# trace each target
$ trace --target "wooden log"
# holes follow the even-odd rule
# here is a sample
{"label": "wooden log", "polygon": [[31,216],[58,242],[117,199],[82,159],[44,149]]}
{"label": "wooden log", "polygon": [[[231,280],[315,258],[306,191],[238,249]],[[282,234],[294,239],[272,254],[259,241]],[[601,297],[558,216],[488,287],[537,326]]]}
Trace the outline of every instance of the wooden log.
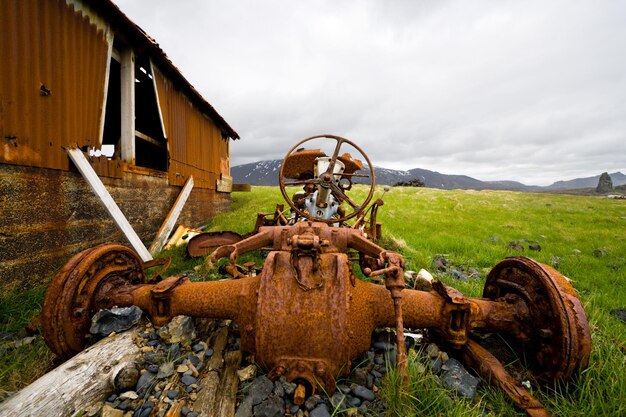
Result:
{"label": "wooden log", "polygon": [[136,329],[105,338],[88,348],[37,380],[20,391],[14,396],[0,405],[0,417],[23,416],[39,416],[56,417],[73,416],[96,402],[101,401],[115,391],[120,389],[120,381],[134,369],[138,371],[136,363],[141,354],[133,339]]}
{"label": "wooden log", "polygon": [[223,326],[214,335],[213,343],[206,343],[213,347],[214,353],[205,366],[207,371],[206,375],[202,378],[201,383],[202,388],[198,393],[198,397],[193,406],[194,411],[198,412],[201,416],[212,416],[214,411],[217,396],[220,382],[220,374],[223,366],[224,358],[224,352],[228,339],[228,326]]}
{"label": "wooden log", "polygon": [[215,405],[213,411],[212,417],[233,417],[235,414],[235,406],[239,380],[237,372],[241,365],[241,351],[237,350],[238,351],[230,351],[225,354],[225,366],[223,370]]}
{"label": "wooden log", "polygon": [[149,249],[150,254],[153,255],[161,251],[166,241],[178,219],[179,216],[194,186],[193,176],[189,176],[184,186],[158,232],[152,244]]}

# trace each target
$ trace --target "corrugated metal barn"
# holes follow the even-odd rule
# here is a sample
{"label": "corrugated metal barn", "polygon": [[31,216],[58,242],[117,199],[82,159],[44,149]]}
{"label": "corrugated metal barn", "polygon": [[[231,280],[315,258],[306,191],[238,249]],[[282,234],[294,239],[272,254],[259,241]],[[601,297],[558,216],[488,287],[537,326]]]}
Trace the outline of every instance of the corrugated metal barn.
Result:
{"label": "corrugated metal barn", "polygon": [[219,212],[230,208],[230,183],[229,140],[239,139],[238,135],[207,101],[190,85],[155,42],[108,0],[0,0],[0,57],[3,63],[0,82],[0,289],[27,287],[43,281],[70,256],[82,249],[104,241],[126,241],[69,158],[65,148],[79,147],[143,241],[151,241],[187,179],[193,175],[195,185],[178,223],[198,227]]}

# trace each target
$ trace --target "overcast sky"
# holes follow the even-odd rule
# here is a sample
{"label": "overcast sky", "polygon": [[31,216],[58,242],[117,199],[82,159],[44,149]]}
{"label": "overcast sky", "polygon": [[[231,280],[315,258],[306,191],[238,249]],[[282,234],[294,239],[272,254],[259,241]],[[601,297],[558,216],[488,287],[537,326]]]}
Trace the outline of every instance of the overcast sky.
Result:
{"label": "overcast sky", "polygon": [[517,180],[528,184],[547,185],[554,181],[621,170],[626,174],[626,1],[516,1],[417,1],[305,1],[113,0],[136,23],[155,39],[182,73],[242,137],[231,146],[231,165],[282,157],[297,140],[324,132],[346,137],[361,146],[376,166],[399,169],[424,168],[450,174],[466,174],[482,180]]}

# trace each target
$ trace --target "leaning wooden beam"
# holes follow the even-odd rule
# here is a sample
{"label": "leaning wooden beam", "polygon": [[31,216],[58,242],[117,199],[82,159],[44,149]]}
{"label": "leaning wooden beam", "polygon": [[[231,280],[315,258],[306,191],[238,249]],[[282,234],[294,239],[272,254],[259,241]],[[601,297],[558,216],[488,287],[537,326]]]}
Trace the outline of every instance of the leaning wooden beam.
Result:
{"label": "leaning wooden beam", "polygon": [[133,248],[144,262],[152,260],[153,258],[111,196],[98,176],[89,163],[80,149],[70,148],[67,151],[69,156],[101,202],[113,218],[119,228],[128,240]]}
{"label": "leaning wooden beam", "polygon": [[108,396],[115,391],[129,388],[124,386],[127,375],[139,372],[136,363],[142,355],[132,339],[136,332],[132,330],[105,338],[72,358],[34,382],[0,405],[0,417],[19,416],[36,416],[59,417],[72,416]]}
{"label": "leaning wooden beam", "polygon": [[193,176],[190,176],[187,180],[183,188],[177,198],[173,206],[164,221],[155,238],[155,239],[149,249],[150,254],[154,255],[155,253],[160,252],[177,221],[178,218],[194,186]]}

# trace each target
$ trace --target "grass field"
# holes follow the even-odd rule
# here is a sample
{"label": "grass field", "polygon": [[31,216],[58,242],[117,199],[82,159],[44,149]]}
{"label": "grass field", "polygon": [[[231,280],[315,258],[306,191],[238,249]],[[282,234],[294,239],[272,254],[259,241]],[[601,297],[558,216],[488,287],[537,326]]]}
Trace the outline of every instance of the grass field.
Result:
{"label": "grass field", "polygon": [[[626,201],[595,197],[491,191],[446,191],[418,188],[393,188],[384,196],[385,204],[379,211],[379,221],[383,223],[383,236],[404,254],[408,270],[430,269],[433,257],[438,254],[445,255],[452,265],[481,272],[482,279],[461,282],[447,276],[438,277],[469,296],[481,296],[485,276],[494,265],[507,256],[522,254],[557,268],[561,273],[569,277],[578,291],[590,321],[593,348],[589,368],[574,381],[562,386],[533,387],[532,391],[555,416],[626,416],[626,324],[610,313],[612,309],[626,308]],[[413,365],[415,377],[408,388],[395,383],[393,373],[384,389],[391,415],[441,415],[476,416],[525,415],[512,407],[505,397],[483,384],[478,399],[472,401],[448,401],[448,394],[428,377],[418,376]],[[208,226],[208,230],[231,230],[246,234],[252,229],[257,212],[273,212],[275,205],[283,200],[276,187],[254,187],[251,193],[233,193],[232,210],[214,219]],[[28,300],[15,302],[16,295],[0,296],[0,331],[15,331],[25,324],[38,310],[43,294],[40,288],[19,296]],[[32,377],[27,359],[33,352],[0,351],[0,390],[16,390]],[[171,272],[189,269],[198,264],[183,261],[179,250],[169,253],[176,258]],[[28,348],[43,356],[49,367],[51,359],[44,346],[39,342]],[[524,252],[511,251],[508,247],[510,241],[519,241],[525,248]],[[528,250],[528,242],[536,242],[542,247],[540,252]],[[358,187],[352,191],[355,200],[364,195],[364,188]],[[382,186],[375,195],[382,194]]]}

